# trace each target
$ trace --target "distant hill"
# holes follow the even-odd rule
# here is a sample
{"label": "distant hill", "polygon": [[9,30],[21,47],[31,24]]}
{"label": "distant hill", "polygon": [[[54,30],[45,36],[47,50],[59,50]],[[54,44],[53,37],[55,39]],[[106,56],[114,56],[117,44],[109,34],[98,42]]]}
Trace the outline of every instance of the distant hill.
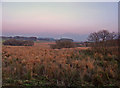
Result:
{"label": "distant hill", "polygon": [[73,42],[73,39],[63,38],[62,38],[59,40],[57,41],[69,41]]}
{"label": "distant hill", "polygon": [[38,41],[36,40],[40,41],[38,40],[47,41],[55,41],[55,39],[53,38],[43,38],[31,37],[18,36],[11,37],[1,36],[0,39],[1,37],[3,41],[6,40],[12,39],[21,40],[27,40]]}
{"label": "distant hill", "polygon": [[11,39],[22,40],[31,40],[36,41],[37,39],[37,37],[28,37],[18,36],[10,37],[2,36],[2,40],[7,40]]}
{"label": "distant hill", "polygon": [[55,41],[55,39],[53,38],[39,38],[36,40],[48,41]]}

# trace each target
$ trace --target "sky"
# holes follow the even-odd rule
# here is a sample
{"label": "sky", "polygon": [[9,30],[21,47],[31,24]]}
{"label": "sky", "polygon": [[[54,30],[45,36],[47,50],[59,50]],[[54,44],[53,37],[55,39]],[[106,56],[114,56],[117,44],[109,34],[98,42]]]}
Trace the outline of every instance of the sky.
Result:
{"label": "sky", "polygon": [[31,36],[42,37],[61,38],[71,38],[75,40],[76,41],[82,41],[86,40],[89,34],[93,32],[97,32],[97,31],[105,29],[111,32],[117,32],[118,30],[118,3],[116,2],[6,2],[2,3],[2,35],[7,36]]}
{"label": "sky", "polygon": [[1,0],[1,2],[119,2],[119,0]]}

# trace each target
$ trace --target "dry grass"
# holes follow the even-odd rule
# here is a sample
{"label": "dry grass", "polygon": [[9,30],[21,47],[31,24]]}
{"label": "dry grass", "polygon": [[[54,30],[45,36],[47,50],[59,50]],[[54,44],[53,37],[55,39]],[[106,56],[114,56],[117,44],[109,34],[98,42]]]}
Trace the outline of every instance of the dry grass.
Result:
{"label": "dry grass", "polygon": [[55,44],[55,42],[45,42],[43,43],[34,43],[34,46],[43,48],[47,49],[50,48],[50,44]]}
{"label": "dry grass", "polygon": [[[51,85],[61,85],[68,86],[77,85],[75,86],[84,85],[96,85],[94,86],[103,85],[107,85],[111,84],[114,85],[118,85],[118,82],[120,82],[118,79],[118,64],[116,60],[112,60],[115,58],[118,58],[114,55],[109,54],[105,56],[101,54],[99,53],[94,53],[88,48],[84,47],[72,48],[54,49],[50,49],[49,46],[50,43],[35,43],[35,45],[33,46],[3,46],[2,54],[3,66],[3,85],[6,85],[6,83],[10,85],[15,83],[19,85],[21,85],[26,84],[22,81],[19,84],[19,81],[10,83],[6,82],[7,79],[7,81],[10,79],[15,80],[38,80],[43,82],[38,84],[33,84],[29,83],[27,84],[36,85],[40,85],[49,83]],[[111,60],[107,61],[103,59],[106,57],[109,59]],[[42,78],[41,80],[41,77],[45,78],[45,82],[44,83]]]}

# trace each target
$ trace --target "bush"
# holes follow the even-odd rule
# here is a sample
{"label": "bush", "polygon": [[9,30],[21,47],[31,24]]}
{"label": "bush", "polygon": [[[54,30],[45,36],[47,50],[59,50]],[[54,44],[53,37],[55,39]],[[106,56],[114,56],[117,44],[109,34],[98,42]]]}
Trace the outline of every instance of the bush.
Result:
{"label": "bush", "polygon": [[75,44],[72,40],[68,39],[70,40],[66,39],[68,40],[59,39],[61,40],[57,40],[56,42],[57,43],[53,45],[53,44],[49,46],[53,49],[57,49],[66,48],[74,48],[75,46]]}
{"label": "bush", "polygon": [[34,44],[34,42],[29,40],[23,41],[25,40],[20,40],[10,39],[5,41],[4,40],[3,45],[5,45],[18,46],[33,46]]}
{"label": "bush", "polygon": [[34,42],[29,40],[30,41],[23,41],[24,46],[33,46],[34,44]]}

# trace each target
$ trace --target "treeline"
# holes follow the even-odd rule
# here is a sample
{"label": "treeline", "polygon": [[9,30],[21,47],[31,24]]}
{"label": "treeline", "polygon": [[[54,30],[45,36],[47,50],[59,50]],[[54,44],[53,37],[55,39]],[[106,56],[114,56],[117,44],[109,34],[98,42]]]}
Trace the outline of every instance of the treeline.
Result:
{"label": "treeline", "polygon": [[107,30],[101,30],[101,31],[90,33],[90,35],[88,37],[88,41],[84,42],[76,42],[78,43],[72,41],[74,40],[71,39],[64,39],[56,40],[56,44],[53,44],[49,46],[53,49],[55,49],[67,48],[82,47],[91,47],[96,49],[97,48],[101,48],[112,47],[119,46],[120,42],[120,35],[114,32],[110,32]]}
{"label": "treeline", "polygon": [[4,40],[3,45],[5,45],[18,46],[33,46],[34,44],[34,42],[30,40],[20,40],[10,39],[5,41]]}
{"label": "treeline", "polygon": [[33,40],[34,41],[40,40],[49,41],[56,41],[56,44],[53,44],[49,46],[53,49],[69,48],[80,47],[84,46],[82,47],[91,47],[95,48],[98,47],[96,48],[106,47],[119,46],[120,42],[120,34],[118,34],[114,32],[110,32],[106,30],[101,30],[101,31],[90,33],[90,35],[88,37],[88,41],[86,42],[79,42],[77,43],[72,41],[74,40],[70,39],[63,38],[59,40],[56,40],[52,38],[45,38],[29,37],[22,37],[18,36],[12,37],[2,37],[3,40],[7,40],[6,41],[2,43],[5,45],[16,45],[21,46],[25,45],[26,46],[30,46],[34,44]]}
{"label": "treeline", "polygon": [[100,31],[91,33],[88,37],[88,41],[90,41],[93,48],[94,47],[101,47],[99,46],[108,47],[115,46],[119,46],[119,42],[120,38],[119,32],[118,34],[114,32],[110,32],[107,30],[102,30]]}
{"label": "treeline", "polygon": [[28,37],[18,36],[10,37],[2,36],[2,40],[7,40],[11,39],[22,40],[29,40],[36,41],[37,39],[37,37]]}
{"label": "treeline", "polygon": [[35,41],[39,40],[46,41],[55,41],[55,39],[53,38],[43,38],[31,37],[18,36],[10,37],[3,36],[1,37],[3,41],[4,40],[14,39],[19,40],[30,40]]}

